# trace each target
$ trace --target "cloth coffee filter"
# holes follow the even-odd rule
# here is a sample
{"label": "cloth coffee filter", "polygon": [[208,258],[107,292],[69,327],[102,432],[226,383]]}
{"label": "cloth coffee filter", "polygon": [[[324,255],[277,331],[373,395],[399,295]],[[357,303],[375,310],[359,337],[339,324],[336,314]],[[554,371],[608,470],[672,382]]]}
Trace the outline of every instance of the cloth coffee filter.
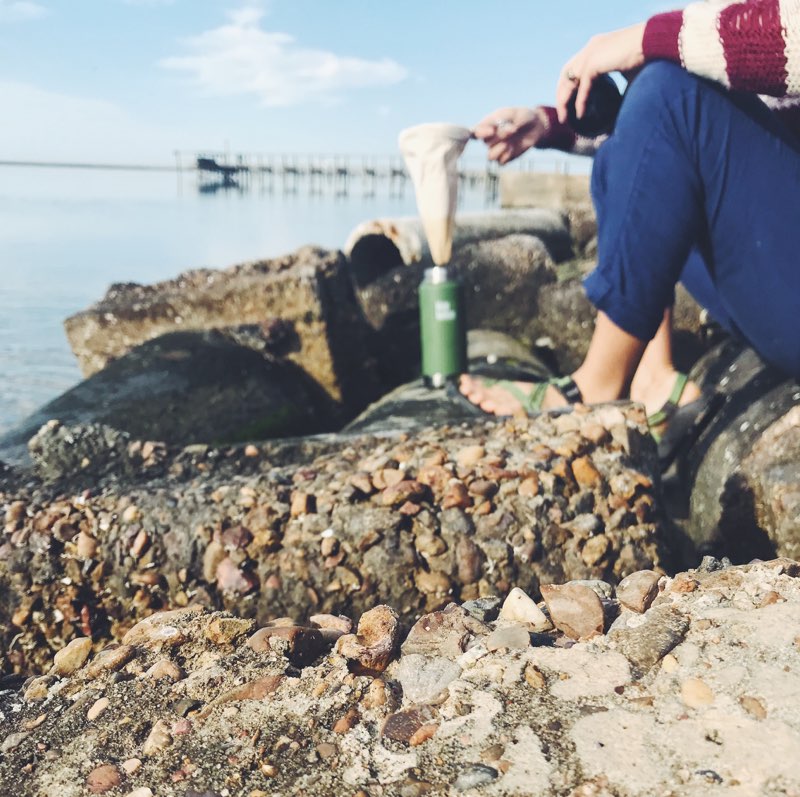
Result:
{"label": "cloth coffee filter", "polygon": [[458,171],[457,162],[471,136],[470,129],[443,123],[430,123],[412,127],[402,131],[399,136],[399,146],[414,185],[417,204],[433,262],[437,265],[445,265],[450,261],[458,190]]}

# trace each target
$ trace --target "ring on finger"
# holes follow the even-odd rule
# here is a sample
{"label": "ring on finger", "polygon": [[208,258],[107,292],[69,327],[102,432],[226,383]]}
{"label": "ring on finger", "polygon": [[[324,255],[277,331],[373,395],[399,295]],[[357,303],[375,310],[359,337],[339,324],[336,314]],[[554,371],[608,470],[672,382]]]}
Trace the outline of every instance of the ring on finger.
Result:
{"label": "ring on finger", "polygon": [[572,82],[577,82],[579,79],[577,75],[570,69],[568,69],[566,73],[566,79]]}
{"label": "ring on finger", "polygon": [[513,121],[507,118],[504,118],[493,121],[497,132],[500,132],[514,125]]}

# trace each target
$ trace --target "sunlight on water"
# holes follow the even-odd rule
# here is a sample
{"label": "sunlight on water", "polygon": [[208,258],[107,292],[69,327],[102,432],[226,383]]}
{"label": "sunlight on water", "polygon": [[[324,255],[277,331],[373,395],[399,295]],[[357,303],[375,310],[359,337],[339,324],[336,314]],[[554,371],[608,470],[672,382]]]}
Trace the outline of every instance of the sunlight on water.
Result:
{"label": "sunlight on water", "polygon": [[[0,432],[79,381],[80,374],[63,332],[62,320],[102,297],[111,282],[147,283],[170,278],[189,268],[226,266],[239,262],[276,256],[308,243],[339,249],[355,225],[367,219],[415,214],[412,187],[407,183],[403,196],[389,196],[388,182],[378,184],[375,196],[367,196],[360,180],[353,181],[348,197],[336,197],[325,187],[322,194],[310,195],[301,184],[297,194],[284,195],[278,182],[271,193],[257,183],[245,193],[234,190],[200,194],[194,174],[120,172],[3,167],[0,171],[0,359],[3,378],[0,382]],[[462,196],[463,210],[476,210],[492,205],[479,188]]]}

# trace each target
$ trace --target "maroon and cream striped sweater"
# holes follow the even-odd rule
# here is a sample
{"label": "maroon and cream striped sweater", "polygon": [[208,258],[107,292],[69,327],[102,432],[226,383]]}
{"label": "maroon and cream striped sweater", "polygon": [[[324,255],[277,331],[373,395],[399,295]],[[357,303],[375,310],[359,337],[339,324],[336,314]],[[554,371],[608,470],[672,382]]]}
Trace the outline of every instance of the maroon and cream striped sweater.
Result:
{"label": "maroon and cream striped sweater", "polygon": [[[683,10],[655,15],[646,23],[643,44],[644,60],[666,59],[679,64],[692,73],[718,82],[731,89],[788,98],[800,96],[800,0],[737,0],[730,2],[712,0],[708,2],[693,2]],[[596,142],[581,140],[569,127],[558,122],[554,109],[544,108],[549,128],[548,134],[538,146],[573,152],[590,152],[596,148]],[[792,128],[800,133],[796,101],[778,103],[775,108]]]}

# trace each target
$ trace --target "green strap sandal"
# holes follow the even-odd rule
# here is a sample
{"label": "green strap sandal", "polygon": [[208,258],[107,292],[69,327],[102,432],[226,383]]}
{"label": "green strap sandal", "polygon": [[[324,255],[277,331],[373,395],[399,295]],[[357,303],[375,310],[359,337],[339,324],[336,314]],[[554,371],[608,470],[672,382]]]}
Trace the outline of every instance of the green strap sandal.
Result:
{"label": "green strap sandal", "polygon": [[678,373],[671,393],[669,397],[662,407],[655,413],[647,417],[647,420],[651,435],[656,443],[660,443],[665,432],[665,429],[659,427],[666,427],[679,409],[679,402],[682,395],[689,380],[687,374],[683,373]]}
{"label": "green strap sandal", "polygon": [[725,395],[716,391],[704,392],[696,399],[684,405],[678,406],[689,378],[685,374],[679,373],[676,378],[671,395],[659,411],[647,417],[651,435],[656,443],[661,472],[666,472],[677,459],[693,447],[726,403]]}
{"label": "green strap sandal", "polygon": [[[548,387],[553,386],[562,394],[569,404],[575,404],[583,402],[579,388],[570,376],[552,378],[544,381],[536,382],[534,387],[528,394],[513,381],[483,377],[479,377],[483,384],[488,387],[496,386],[506,391],[520,403],[528,415],[542,412],[542,407]],[[471,402],[456,389],[460,397],[482,415],[492,415]]]}

